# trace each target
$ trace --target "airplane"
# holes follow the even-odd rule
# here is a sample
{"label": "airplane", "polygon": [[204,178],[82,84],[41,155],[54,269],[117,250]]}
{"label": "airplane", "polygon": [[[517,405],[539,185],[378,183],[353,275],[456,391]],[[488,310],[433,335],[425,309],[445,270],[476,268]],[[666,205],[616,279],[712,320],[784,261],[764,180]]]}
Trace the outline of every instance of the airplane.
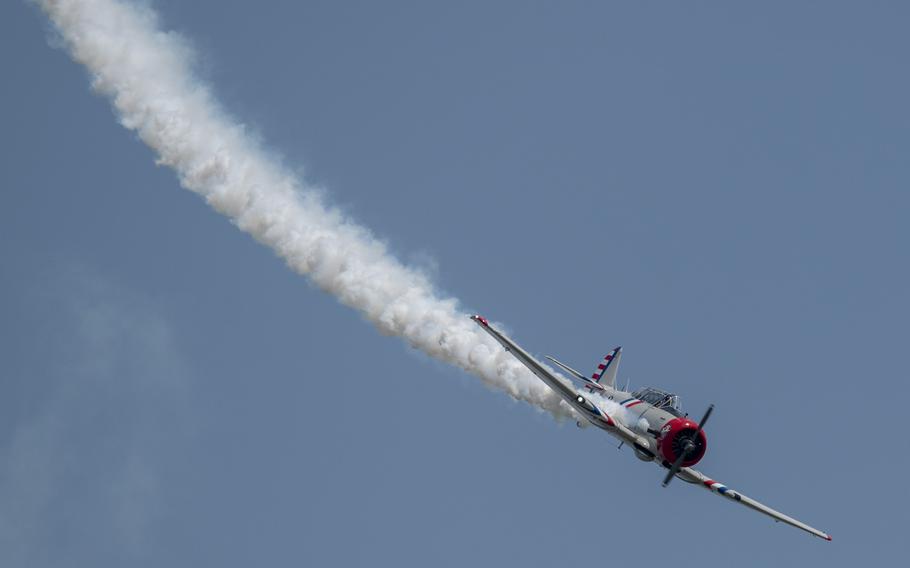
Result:
{"label": "airplane", "polygon": [[655,388],[645,388],[632,392],[621,391],[615,384],[622,348],[616,347],[600,362],[592,375],[588,377],[550,356],[546,358],[582,383],[584,392],[551,371],[500,331],[491,326],[486,318],[475,314],[472,319],[559,396],[584,419],[620,440],[620,446],[627,444],[632,447],[636,457],[643,461],[656,463],[667,470],[662,484],[665,488],[675,476],[686,482],[698,485],[714,493],[823,539],[831,541],[832,537],[828,534],[790,517],[722,484],[692,468],[701,460],[707,450],[707,440],[703,429],[714,408],[711,404],[699,422],[695,422],[682,413],[678,396]]}

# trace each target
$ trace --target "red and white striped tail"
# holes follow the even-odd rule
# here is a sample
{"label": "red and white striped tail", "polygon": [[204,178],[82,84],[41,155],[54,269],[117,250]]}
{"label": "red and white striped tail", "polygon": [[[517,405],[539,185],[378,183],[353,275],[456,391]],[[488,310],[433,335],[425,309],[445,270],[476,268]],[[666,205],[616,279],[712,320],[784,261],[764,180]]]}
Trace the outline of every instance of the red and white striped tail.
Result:
{"label": "red and white striped tail", "polygon": [[621,347],[617,347],[606,355],[598,365],[591,377],[594,382],[613,388],[622,350]]}

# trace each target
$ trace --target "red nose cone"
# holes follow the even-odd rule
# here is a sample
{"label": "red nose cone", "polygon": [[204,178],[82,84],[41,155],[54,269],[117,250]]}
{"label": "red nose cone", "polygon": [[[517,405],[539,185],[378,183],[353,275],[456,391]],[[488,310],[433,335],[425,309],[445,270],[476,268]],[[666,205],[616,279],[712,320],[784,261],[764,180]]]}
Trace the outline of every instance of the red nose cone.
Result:
{"label": "red nose cone", "polygon": [[659,442],[659,448],[663,458],[668,462],[673,463],[682,453],[690,442],[695,447],[689,452],[686,460],[682,463],[682,467],[689,467],[699,462],[704,455],[707,448],[706,437],[704,431],[698,431],[698,423],[686,418],[675,418],[665,424],[660,433]]}
{"label": "red nose cone", "polygon": [[474,318],[485,326],[489,326],[487,319],[479,315],[475,315]]}

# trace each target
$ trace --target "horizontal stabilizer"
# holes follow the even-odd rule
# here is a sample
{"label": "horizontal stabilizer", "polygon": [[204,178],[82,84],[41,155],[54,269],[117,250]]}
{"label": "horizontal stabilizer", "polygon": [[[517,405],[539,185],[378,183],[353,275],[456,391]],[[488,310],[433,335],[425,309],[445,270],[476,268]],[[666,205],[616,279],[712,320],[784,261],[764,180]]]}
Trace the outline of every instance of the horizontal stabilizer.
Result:
{"label": "horizontal stabilizer", "polygon": [[586,377],[576,370],[561,362],[551,356],[546,356],[546,358],[564,370],[571,374],[575,378],[584,382],[586,386],[592,389],[603,391],[604,389],[601,385]]}

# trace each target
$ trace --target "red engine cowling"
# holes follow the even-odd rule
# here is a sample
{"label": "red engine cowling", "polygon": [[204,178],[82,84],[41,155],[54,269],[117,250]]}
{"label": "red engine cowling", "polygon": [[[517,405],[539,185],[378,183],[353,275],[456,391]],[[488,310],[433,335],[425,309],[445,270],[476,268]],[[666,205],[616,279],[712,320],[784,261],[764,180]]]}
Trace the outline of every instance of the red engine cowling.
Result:
{"label": "red engine cowling", "polygon": [[687,441],[691,440],[695,445],[695,449],[690,452],[686,460],[682,463],[682,467],[691,467],[700,461],[706,452],[707,446],[705,431],[698,431],[698,424],[690,419],[677,417],[671,420],[664,425],[660,432],[659,443],[659,449],[663,459],[672,464],[682,452]]}

